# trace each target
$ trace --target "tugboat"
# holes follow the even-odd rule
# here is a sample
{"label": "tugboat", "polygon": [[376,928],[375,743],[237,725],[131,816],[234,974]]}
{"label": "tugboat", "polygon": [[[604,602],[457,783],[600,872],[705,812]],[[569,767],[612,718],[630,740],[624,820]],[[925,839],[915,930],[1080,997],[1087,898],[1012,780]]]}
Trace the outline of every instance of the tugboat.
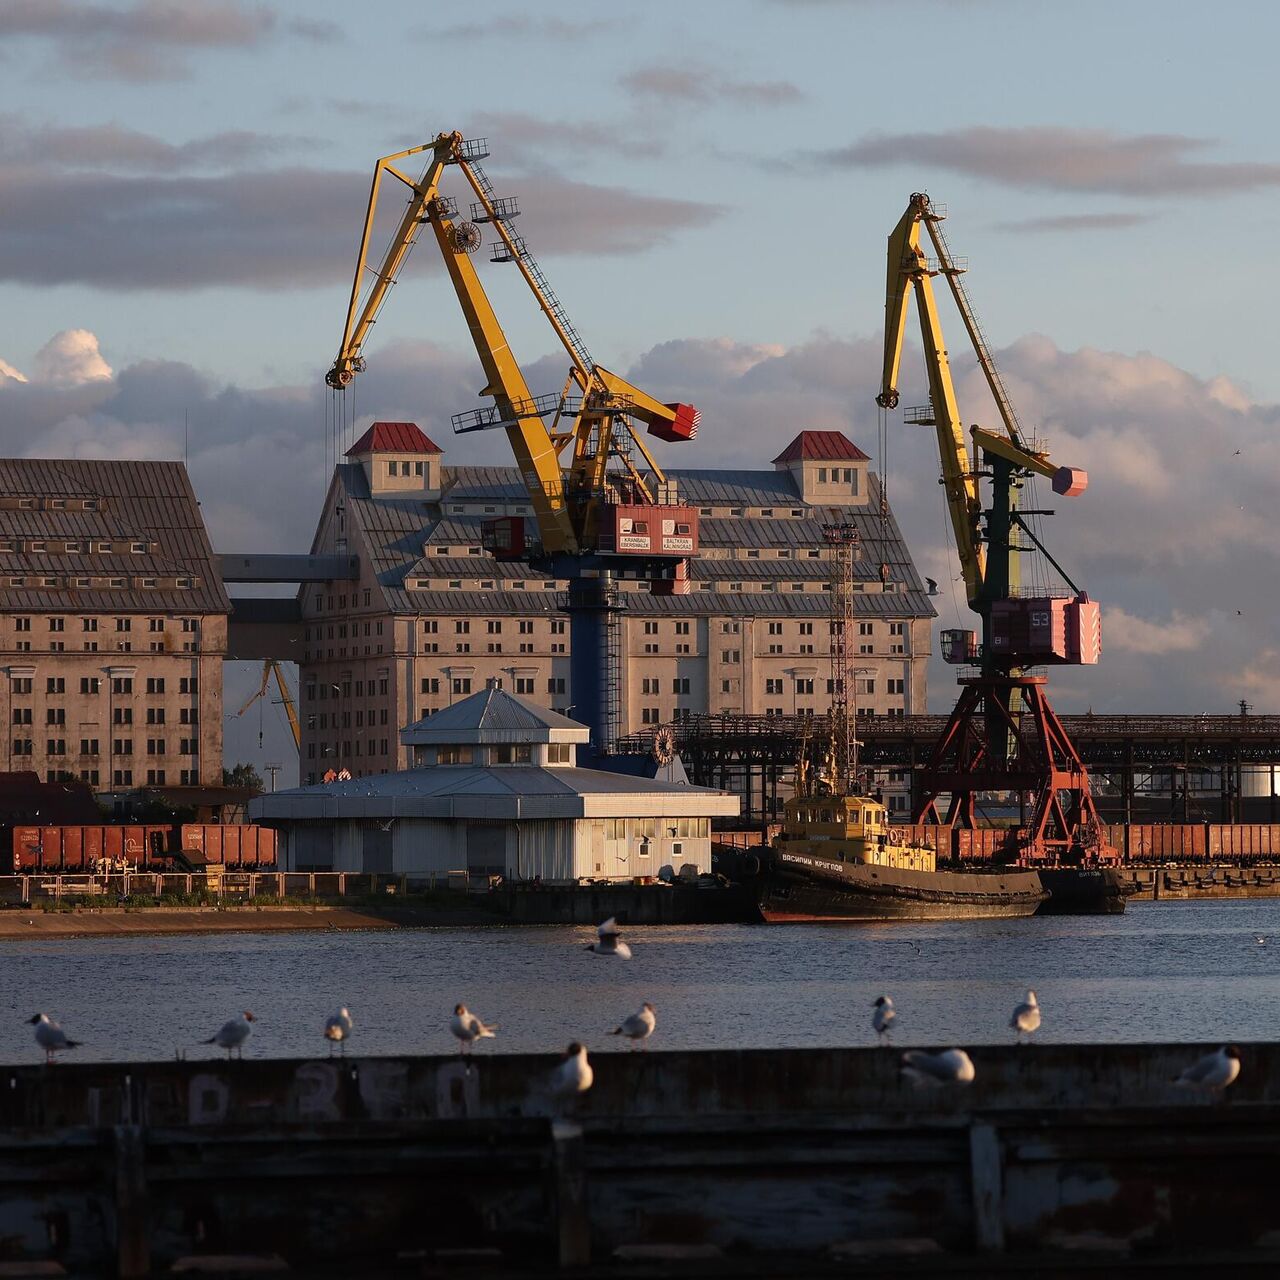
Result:
{"label": "tugboat", "polygon": [[[934,850],[905,840],[900,829],[891,825],[887,808],[877,796],[838,786],[840,772],[833,742],[823,769],[813,778],[803,758],[797,763],[795,796],[786,803],[782,835],[761,860],[756,892],[766,921],[927,920],[961,918],[1032,916],[1049,896],[1036,871],[1021,868],[963,871],[938,870]],[[850,776],[857,777],[855,753]]]}

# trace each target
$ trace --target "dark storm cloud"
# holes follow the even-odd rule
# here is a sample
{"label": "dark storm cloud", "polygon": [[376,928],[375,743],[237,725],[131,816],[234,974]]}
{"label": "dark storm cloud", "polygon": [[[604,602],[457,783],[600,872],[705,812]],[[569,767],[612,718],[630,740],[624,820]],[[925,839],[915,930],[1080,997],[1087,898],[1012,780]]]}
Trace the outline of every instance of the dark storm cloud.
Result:
{"label": "dark storm cloud", "polygon": [[1280,185],[1280,164],[1196,159],[1211,143],[1207,140],[1172,134],[1123,135],[1108,131],[1049,127],[972,127],[949,131],[869,135],[849,145],[815,153],[814,161],[830,168],[914,167],[958,173],[1018,188],[1132,196],[1210,196]]}
{"label": "dark storm cloud", "polygon": [[[30,284],[77,283],[112,289],[182,289],[236,285],[254,288],[311,287],[347,278],[352,266],[350,255],[367,200],[368,174],[296,168],[213,176],[139,177],[119,174],[42,172],[19,166],[0,167],[0,184],[5,188],[5,235],[0,241],[0,280]],[[720,214],[716,206],[647,195],[540,174],[521,178],[517,189],[525,212],[522,227],[539,254],[625,254],[645,251],[679,231],[707,225]]]}

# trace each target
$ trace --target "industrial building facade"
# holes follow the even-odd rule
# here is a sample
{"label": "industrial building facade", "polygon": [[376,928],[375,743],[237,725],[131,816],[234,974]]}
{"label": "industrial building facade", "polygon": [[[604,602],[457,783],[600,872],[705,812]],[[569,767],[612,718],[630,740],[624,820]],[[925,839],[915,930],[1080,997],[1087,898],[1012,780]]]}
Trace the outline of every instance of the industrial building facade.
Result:
{"label": "industrial building facade", "polygon": [[21,459],[0,461],[0,656],[2,660],[5,771],[35,771],[44,781],[81,780],[101,794],[151,787],[220,786],[222,781],[222,668],[230,608],[184,465],[174,462]]}
{"label": "industrial building facade", "polygon": [[[500,516],[531,517],[531,503],[514,467],[444,467],[441,452],[413,423],[375,423],[336,468],[313,543],[312,554],[356,557],[357,578],[304,585],[299,596],[303,630],[300,645],[301,781],[308,785],[344,768],[356,777],[408,766],[398,730],[498,681],[510,691],[571,716],[576,705],[569,670],[568,584],[521,561],[497,559],[486,544],[484,524]],[[699,511],[699,553],[690,563],[688,591],[656,596],[640,581],[622,580],[620,731],[625,734],[703,713],[822,716],[829,705],[830,562],[821,527],[834,519],[856,524],[863,552],[855,570],[857,698],[860,716],[897,716],[924,712],[933,611],[865,454],[839,431],[803,431],[764,470],[668,472],[677,499]]]}

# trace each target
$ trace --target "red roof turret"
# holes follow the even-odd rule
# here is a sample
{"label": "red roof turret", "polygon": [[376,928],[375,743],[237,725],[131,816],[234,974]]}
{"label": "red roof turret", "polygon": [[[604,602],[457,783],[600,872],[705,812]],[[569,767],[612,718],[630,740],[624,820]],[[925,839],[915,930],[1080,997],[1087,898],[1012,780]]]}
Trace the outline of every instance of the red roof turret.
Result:
{"label": "red roof turret", "polygon": [[355,457],[365,454],[379,452],[443,454],[442,450],[427,437],[414,422],[375,422],[347,452],[346,457]]}
{"label": "red roof turret", "polygon": [[840,431],[830,430],[808,430],[800,432],[782,452],[773,461],[774,465],[785,464],[800,460],[851,460],[866,461],[870,457]]}

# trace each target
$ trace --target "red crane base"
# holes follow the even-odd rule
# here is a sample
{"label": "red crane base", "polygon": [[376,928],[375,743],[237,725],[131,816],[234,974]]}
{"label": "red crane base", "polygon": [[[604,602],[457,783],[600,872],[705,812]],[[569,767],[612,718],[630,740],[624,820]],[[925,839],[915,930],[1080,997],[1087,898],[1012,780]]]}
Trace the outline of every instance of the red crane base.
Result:
{"label": "red crane base", "polygon": [[961,680],[962,693],[921,775],[921,787],[914,817],[915,822],[939,822],[938,796],[951,795],[945,824],[971,829],[976,826],[976,799],[984,793],[1011,792],[1034,797],[1029,820],[1018,832],[1018,862],[1040,864],[1095,865],[1118,862],[1120,857],[1108,843],[1091,794],[1088,771],[1047,698],[1044,676],[995,676]]}

